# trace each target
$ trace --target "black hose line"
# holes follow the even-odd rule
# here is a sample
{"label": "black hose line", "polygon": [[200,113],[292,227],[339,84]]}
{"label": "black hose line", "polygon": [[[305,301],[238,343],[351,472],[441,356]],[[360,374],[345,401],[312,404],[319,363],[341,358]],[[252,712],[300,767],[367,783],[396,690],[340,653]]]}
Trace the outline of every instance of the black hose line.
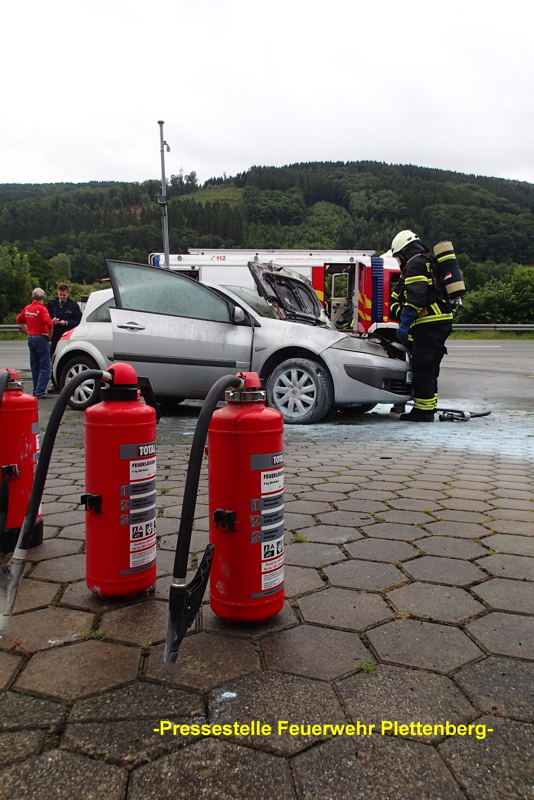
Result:
{"label": "black hose line", "polygon": [[243,380],[235,375],[228,375],[221,378],[212,386],[203,404],[196,426],[191,447],[188,465],[181,516],[174,562],[173,578],[185,578],[186,576],[194,516],[203,455],[209,426],[213,413],[224,391],[232,387],[242,387]]}
{"label": "black hose line", "polygon": [[[2,464],[0,464],[0,553],[3,553],[3,542],[5,531],[7,527],[7,521],[9,502],[9,480],[8,476],[3,474]],[[1,409],[4,393],[11,376],[9,370],[0,371],[0,409]]]}
{"label": "black hose line", "polygon": [[67,383],[59,395],[50,416],[40,451],[32,488],[26,512],[17,543],[15,553],[19,550],[26,551],[32,535],[47,476],[54,444],[61,421],[69,400],[78,386],[88,380],[102,380],[104,374],[102,370],[85,370],[74,377]]}

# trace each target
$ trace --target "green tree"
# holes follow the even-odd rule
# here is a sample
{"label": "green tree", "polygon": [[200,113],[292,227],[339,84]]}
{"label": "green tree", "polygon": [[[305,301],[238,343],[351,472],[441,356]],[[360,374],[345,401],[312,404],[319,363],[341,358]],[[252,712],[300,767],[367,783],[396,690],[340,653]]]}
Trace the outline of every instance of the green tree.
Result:
{"label": "green tree", "polygon": [[464,301],[464,306],[456,318],[457,323],[472,323],[521,324],[534,323],[534,267],[518,267],[513,273],[500,280],[493,278],[477,291],[468,294]]}
{"label": "green tree", "polygon": [[287,238],[286,247],[324,249],[349,249],[355,245],[354,238],[354,225],[350,214],[343,208],[332,203],[324,202],[319,202],[312,207],[304,223],[300,226],[291,230]]}
{"label": "green tree", "polygon": [[300,225],[304,219],[306,211],[303,192],[299,189],[293,188],[288,191],[272,190],[261,191],[254,187],[247,187],[244,192],[244,202],[246,217],[249,222],[271,225]]}
{"label": "green tree", "polygon": [[59,281],[69,281],[71,278],[71,259],[64,253],[59,253],[50,259],[49,262],[52,269]]}
{"label": "green tree", "polygon": [[15,316],[21,311],[24,306],[31,302],[31,291],[35,288],[34,281],[31,275],[29,260],[26,254],[21,253],[16,247],[0,246],[0,322],[6,324],[14,321]]}
{"label": "green tree", "polygon": [[191,171],[188,175],[185,176],[185,180],[184,187],[186,193],[192,193],[198,189],[198,180],[197,175],[195,171]]}

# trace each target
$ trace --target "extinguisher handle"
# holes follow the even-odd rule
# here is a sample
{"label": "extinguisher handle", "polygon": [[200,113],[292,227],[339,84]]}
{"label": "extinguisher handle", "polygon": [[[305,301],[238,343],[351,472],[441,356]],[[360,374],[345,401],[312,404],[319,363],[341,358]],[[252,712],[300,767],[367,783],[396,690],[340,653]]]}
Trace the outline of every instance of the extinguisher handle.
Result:
{"label": "extinguisher handle", "polygon": [[147,405],[151,406],[156,411],[156,423],[159,423],[161,417],[161,413],[159,404],[157,401],[148,377],[138,376],[138,384],[141,394]]}

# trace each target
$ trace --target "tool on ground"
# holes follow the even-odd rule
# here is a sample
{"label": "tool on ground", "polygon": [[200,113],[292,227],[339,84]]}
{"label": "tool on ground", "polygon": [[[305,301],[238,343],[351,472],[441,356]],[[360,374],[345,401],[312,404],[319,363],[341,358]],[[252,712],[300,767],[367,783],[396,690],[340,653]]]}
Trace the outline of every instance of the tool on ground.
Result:
{"label": "tool on ground", "polygon": [[85,433],[85,494],[80,498],[86,509],[86,584],[92,592],[103,598],[120,596],[130,599],[151,586],[156,581],[156,424],[160,417],[159,408],[147,378],[138,378],[134,368],[128,364],[118,363],[108,368],[111,379],[101,390],[101,402],[86,409],[84,421]]}
{"label": "tool on ground", "polygon": [[466,422],[473,418],[489,416],[492,411],[478,412],[469,412],[461,410],[445,409],[437,409],[439,416],[439,421],[446,422]]}
{"label": "tool on ground", "polygon": [[[477,412],[470,412],[462,410],[454,409],[436,408],[436,413],[437,411],[439,421],[444,422],[466,422],[474,418],[490,416],[491,411]],[[399,413],[400,405],[396,405],[391,408],[389,413]],[[413,403],[409,403],[410,407],[413,407]]]}
{"label": "tool on ground", "polygon": [[[13,551],[19,536],[33,482],[39,450],[38,400],[33,396],[25,394],[17,372],[11,369],[0,370],[0,555],[5,555]],[[29,546],[35,547],[43,542],[43,521],[39,509]]]}
{"label": "tool on ground", "polygon": [[231,623],[260,622],[277,614],[284,606],[284,464],[283,417],[280,412],[266,405],[266,396],[257,373],[240,373],[244,381],[244,387],[225,392],[226,405],[213,413],[208,433],[208,473],[210,542],[215,548],[210,580],[210,606],[214,613]]}

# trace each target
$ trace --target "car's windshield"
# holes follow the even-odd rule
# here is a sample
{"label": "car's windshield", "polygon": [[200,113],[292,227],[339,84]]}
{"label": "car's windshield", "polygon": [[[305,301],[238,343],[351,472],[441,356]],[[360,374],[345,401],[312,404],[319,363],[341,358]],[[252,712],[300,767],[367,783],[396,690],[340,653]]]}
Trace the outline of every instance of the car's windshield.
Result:
{"label": "car's windshield", "polygon": [[231,291],[242,299],[256,311],[261,316],[276,319],[274,314],[268,304],[253,289],[239,286],[230,286],[228,285],[224,287]]}

